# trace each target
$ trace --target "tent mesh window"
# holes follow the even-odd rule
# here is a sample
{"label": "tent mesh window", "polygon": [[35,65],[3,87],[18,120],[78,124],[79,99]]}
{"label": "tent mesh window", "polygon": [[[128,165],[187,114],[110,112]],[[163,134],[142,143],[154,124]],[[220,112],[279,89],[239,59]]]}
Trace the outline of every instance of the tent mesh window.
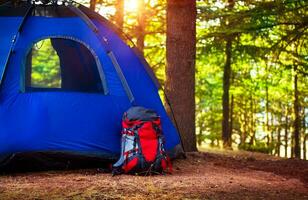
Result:
{"label": "tent mesh window", "polygon": [[25,81],[26,91],[34,91],[55,90],[89,92],[103,92],[102,82],[100,78],[96,61],[90,50],[81,43],[70,39],[54,38],[42,40],[34,44],[27,56],[26,67],[26,76]]}

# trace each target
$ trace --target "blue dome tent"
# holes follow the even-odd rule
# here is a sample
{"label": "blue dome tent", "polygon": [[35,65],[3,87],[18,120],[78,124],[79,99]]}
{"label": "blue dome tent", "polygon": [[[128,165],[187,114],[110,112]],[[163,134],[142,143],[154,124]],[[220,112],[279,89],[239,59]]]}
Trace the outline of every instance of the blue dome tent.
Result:
{"label": "blue dome tent", "polygon": [[158,94],[159,85],[153,73],[144,59],[135,48],[129,47],[123,40],[120,32],[109,22],[103,17],[83,6],[78,4],[64,2],[60,3],[39,4],[20,2],[15,5],[10,1],[0,6],[0,166],[13,157],[21,153],[42,152],[60,152],[83,156],[93,156],[106,159],[115,158],[119,155],[120,147],[121,117],[128,108],[134,105],[143,106],[157,111],[162,119],[163,131],[165,135],[167,150],[171,150],[180,144],[179,134],[168,117]]}

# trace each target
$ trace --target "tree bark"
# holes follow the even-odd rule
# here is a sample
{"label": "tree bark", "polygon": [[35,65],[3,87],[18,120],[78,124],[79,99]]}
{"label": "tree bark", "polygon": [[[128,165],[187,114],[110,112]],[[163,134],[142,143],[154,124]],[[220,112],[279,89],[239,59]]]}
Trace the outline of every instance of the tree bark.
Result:
{"label": "tree bark", "polygon": [[307,160],[306,151],[306,141],[308,137],[308,134],[306,134],[306,119],[305,110],[305,106],[303,109],[303,119],[302,117],[303,121],[302,123],[303,125],[303,159],[306,160]]}
{"label": "tree bark", "polygon": [[245,146],[247,135],[247,118],[246,105],[246,101],[247,100],[243,99],[243,105],[242,103],[243,111],[241,114],[241,129],[240,127],[241,133],[240,142],[240,146]]}
{"label": "tree bark", "polygon": [[280,154],[281,139],[281,128],[279,125],[277,132],[278,130],[277,135],[278,140],[277,143],[277,150],[276,151],[278,156],[280,157],[281,152]]}
{"label": "tree bark", "polygon": [[137,22],[138,20],[137,29],[137,47],[143,55],[144,51],[144,48],[145,32],[146,21],[144,20],[146,19],[144,15],[145,15],[145,4],[144,0],[139,0],[138,9],[138,17]]}
{"label": "tree bark", "polygon": [[116,6],[115,21],[118,27],[121,31],[123,31],[124,17],[124,0],[117,0],[116,3],[115,8]]}
{"label": "tree bark", "polygon": [[269,126],[269,96],[268,87],[268,83],[266,79],[266,108],[265,106],[266,110],[266,126],[267,142],[267,147],[270,148],[271,140]]}
{"label": "tree bark", "polygon": [[306,142],[308,138],[308,134],[307,133],[304,137],[303,146],[303,155],[304,153],[303,159],[306,160],[307,160],[307,149]]}
{"label": "tree bark", "polygon": [[288,128],[289,124],[288,119],[288,108],[286,108],[285,119],[285,133],[284,137],[285,143],[285,156],[287,159],[288,155]]}
{"label": "tree bark", "polygon": [[[226,42],[225,53],[226,59],[224,67],[223,82],[223,99],[222,105],[223,109],[222,130],[223,147],[226,148],[231,148],[232,143],[231,139],[229,123],[229,94],[230,84],[231,68],[232,48],[232,42],[234,37],[233,35],[230,35],[226,36]],[[232,10],[234,6],[234,0],[228,0],[228,9]],[[230,27],[232,27],[234,22],[232,21],[228,21]]]}
{"label": "tree bark", "polygon": [[256,113],[254,102],[253,96],[251,94],[250,99],[250,126],[251,126],[250,129],[251,135],[249,143],[250,146],[253,146],[255,143],[255,134],[256,136],[255,124],[254,113]]}
{"label": "tree bark", "polygon": [[294,69],[294,134],[293,132],[294,138],[294,155],[296,158],[300,158],[300,121],[299,110],[298,87],[298,78],[297,71],[297,67],[295,64]]}
{"label": "tree bark", "polygon": [[96,0],[90,0],[90,9],[93,11],[95,11],[96,5]]}
{"label": "tree bark", "polygon": [[233,126],[233,118],[234,104],[234,99],[233,95],[231,95],[231,99],[230,112],[230,125],[229,132],[230,140],[232,138]]}
{"label": "tree bark", "polygon": [[272,155],[274,154],[275,156],[275,152],[274,139],[274,134],[275,130],[274,123],[274,114],[272,111],[271,116],[271,131],[270,136],[272,143],[271,141],[270,154]]}
{"label": "tree bark", "polygon": [[292,130],[290,131],[291,133],[291,158],[294,158],[294,134],[292,134]]}
{"label": "tree bark", "polygon": [[[279,123],[277,129],[277,142],[276,151],[278,156],[280,157],[281,151],[280,152],[281,142],[281,133],[282,119],[282,115],[283,117],[282,113],[279,117]],[[280,104],[280,108],[282,108],[281,103]]]}
{"label": "tree bark", "polygon": [[192,151],[197,151],[196,145],[195,122],[195,67],[196,45],[196,0],[168,0],[167,5],[167,57],[166,78],[165,87],[166,93],[169,98],[174,111],[175,117],[179,126],[179,130],[183,140],[184,150],[189,152]]}
{"label": "tree bark", "polygon": [[229,94],[230,84],[231,66],[232,46],[232,38],[228,37],[226,41],[226,48],[225,50],[226,60],[224,68],[223,81],[223,104],[222,102],[223,110],[222,130],[222,133],[223,145],[226,149],[231,147],[231,136],[228,134],[230,133],[229,128]]}
{"label": "tree bark", "polygon": [[201,146],[202,144],[202,137],[203,133],[202,135],[203,130],[202,125],[201,123],[199,126],[199,132],[197,136],[197,142],[198,146]]}

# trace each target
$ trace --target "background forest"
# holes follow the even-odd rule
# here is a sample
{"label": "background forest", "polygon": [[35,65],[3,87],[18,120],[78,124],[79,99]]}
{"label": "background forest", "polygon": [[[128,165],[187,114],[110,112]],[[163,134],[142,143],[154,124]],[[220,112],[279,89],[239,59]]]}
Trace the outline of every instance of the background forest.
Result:
{"label": "background forest", "polygon": [[[294,157],[307,159],[308,115],[308,2],[304,0],[271,0],[225,1],[205,0],[196,2],[197,9],[196,24],[196,57],[195,78],[196,140],[199,147],[207,146],[249,150],[285,157]],[[166,61],[166,29],[167,4],[166,0],[92,0],[79,2],[91,8],[115,23],[132,40],[145,56],[162,84],[163,86],[166,79],[165,71]],[[186,18],[179,13],[178,18]]]}
{"label": "background forest", "polygon": [[[79,148],[85,153],[70,155],[71,150],[63,153],[56,151],[50,153],[38,152],[26,152],[2,157],[0,164],[0,200],[11,199],[219,199],[287,199],[308,200],[308,155],[307,151],[308,139],[308,0],[78,0],[76,6],[73,0],[59,0],[59,6],[48,8],[41,14],[49,18],[55,12],[57,18],[50,18],[51,22],[61,21],[60,16],[71,15],[67,8],[62,6],[73,4],[72,16],[78,15],[95,32],[92,22],[105,26],[106,21],[98,22],[91,19],[94,14],[87,9],[76,9],[82,4],[99,13],[118,27],[117,33],[134,49],[134,53],[143,54],[158,78],[163,90],[159,91],[164,105],[180,134],[186,159],[172,159],[173,170],[163,175],[151,175],[153,164],[147,171],[148,176],[137,176],[132,174],[113,176],[110,172],[110,159],[107,163],[101,160],[106,149],[102,146],[109,138],[105,138],[96,145],[86,132],[92,132],[92,125],[105,126],[106,120],[100,125],[101,119],[93,120],[87,117],[96,106],[80,107],[89,97],[94,100],[98,94],[84,95],[58,95],[58,97],[67,96],[69,101],[62,98],[51,98],[58,106],[44,104],[50,95],[40,94],[37,102],[32,94],[27,95],[32,106],[21,112],[15,117],[17,121],[31,110],[32,117],[42,123],[35,127],[27,120],[20,124],[12,123],[18,130],[27,127],[34,130],[34,134],[27,135],[34,139],[46,125],[52,129],[44,134],[52,141],[40,145],[39,140],[26,143],[25,136],[2,144],[14,149],[20,141],[23,148],[47,144],[54,149],[57,142],[52,135],[57,129],[54,123],[61,121],[59,128],[64,129],[57,134],[67,132],[63,119],[69,115],[69,123],[79,122],[82,129],[78,138],[72,137],[76,152]],[[42,34],[54,35],[54,37],[38,41],[27,54],[24,83],[13,77],[12,86],[17,87],[19,82],[30,89],[41,89],[45,87],[56,91],[64,88],[67,74],[72,83],[90,83],[89,79],[82,80],[79,66],[92,67],[88,72],[101,68],[92,62],[87,66],[80,64],[76,66],[77,56],[83,60],[88,59],[86,52],[73,52],[85,49],[84,44],[92,45],[92,41],[105,42],[92,47],[107,47],[108,40],[98,31],[97,38],[82,42],[84,36],[91,30],[84,30],[79,22],[73,30],[80,26],[82,31],[76,35],[79,41],[55,36],[62,28],[46,29],[39,18],[30,20],[30,27],[42,28]],[[21,50],[28,41],[14,44],[18,39],[35,38],[29,35],[30,30],[23,32],[21,26],[19,34],[13,37],[11,55],[16,51]],[[17,96],[9,94],[9,99],[0,103],[5,104],[4,111],[19,110]],[[72,142],[63,135],[64,140],[57,141],[63,149]],[[122,56],[119,68],[124,69],[126,57],[134,56],[130,53]],[[125,96],[119,95],[112,99],[124,106]],[[94,83],[100,93],[100,86],[106,86],[99,77]],[[18,0],[12,0],[17,13],[26,7],[19,7]],[[5,6],[1,18],[11,12],[12,6]],[[7,40],[6,32],[12,32],[12,25],[9,30],[1,30],[0,34]],[[87,97],[72,103],[70,99],[79,96]],[[71,104],[69,109],[60,110],[52,108],[64,108],[67,102]],[[67,20],[73,23],[64,29],[72,30],[74,20]],[[50,0],[35,0],[36,5]],[[27,13],[30,18],[33,14],[30,6]],[[76,92],[90,92],[87,87],[84,91],[79,88]],[[113,50],[113,34],[110,34],[111,46]],[[60,45],[62,40],[67,42],[67,47]],[[86,156],[88,149],[95,152]],[[10,125],[3,127],[11,132]],[[0,23],[6,25],[7,17]],[[55,120],[49,118],[53,116],[60,116]],[[106,31],[113,30],[108,24]],[[130,69],[123,74],[131,75]],[[99,114],[104,107],[98,106]],[[46,9],[35,9],[35,13]],[[121,88],[118,82],[114,88]],[[112,120],[119,119],[112,114]],[[20,53],[16,53],[15,58],[19,58]],[[138,87],[133,86],[134,94]],[[16,71],[10,70],[9,76]],[[51,5],[58,0],[51,0]],[[116,49],[115,56],[120,55]],[[79,53],[85,53],[81,58]]]}

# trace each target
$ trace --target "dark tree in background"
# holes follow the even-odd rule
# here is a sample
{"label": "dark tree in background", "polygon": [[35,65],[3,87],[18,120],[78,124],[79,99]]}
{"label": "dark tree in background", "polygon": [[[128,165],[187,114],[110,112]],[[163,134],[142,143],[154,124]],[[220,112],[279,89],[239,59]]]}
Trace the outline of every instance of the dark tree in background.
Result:
{"label": "dark tree in background", "polygon": [[96,5],[97,1],[96,3],[96,0],[90,0],[90,9],[94,11],[95,11]]}
{"label": "dark tree in background", "polygon": [[139,50],[143,53],[144,53],[144,49],[145,31],[146,24],[145,13],[145,1],[143,0],[138,0],[138,6],[137,23],[136,31],[137,39],[137,46]]}
{"label": "dark tree in background", "polygon": [[116,11],[115,16],[115,20],[118,27],[119,28],[123,31],[124,19],[124,0],[117,0],[115,5]]}
{"label": "dark tree in background", "polygon": [[297,67],[295,64],[294,69],[294,107],[294,137],[294,146],[292,147],[296,158],[300,158],[300,118],[299,111],[298,86],[298,82]]}
{"label": "dark tree in background", "polygon": [[232,47],[232,39],[230,36],[226,41],[226,49],[225,51],[226,59],[224,67],[223,82],[223,104],[222,102],[223,110],[222,129],[222,135],[223,143],[224,147],[231,147],[231,136],[230,132],[229,115],[229,95],[230,83],[231,67]]}
{"label": "dark tree in background", "polygon": [[[231,136],[230,121],[229,116],[230,118],[229,99],[230,82],[231,70],[231,66],[232,60],[231,62],[232,54],[232,42],[234,38],[234,34],[229,34],[231,35],[227,35],[225,41],[226,39],[225,55],[226,59],[224,67],[223,80],[223,95],[222,99],[223,99],[222,103],[223,109],[222,129],[222,133],[223,145],[225,147],[231,147]],[[234,1],[232,0],[228,0],[229,5],[228,6],[228,7],[231,11],[234,6]],[[232,28],[234,22],[230,21],[226,21],[225,23]]]}
{"label": "dark tree in background", "polygon": [[195,0],[167,0],[167,57],[166,78],[165,87],[166,93],[169,98],[177,121],[179,126],[179,130],[182,137],[185,151],[196,151],[195,118],[195,68],[196,46],[196,4]]}

